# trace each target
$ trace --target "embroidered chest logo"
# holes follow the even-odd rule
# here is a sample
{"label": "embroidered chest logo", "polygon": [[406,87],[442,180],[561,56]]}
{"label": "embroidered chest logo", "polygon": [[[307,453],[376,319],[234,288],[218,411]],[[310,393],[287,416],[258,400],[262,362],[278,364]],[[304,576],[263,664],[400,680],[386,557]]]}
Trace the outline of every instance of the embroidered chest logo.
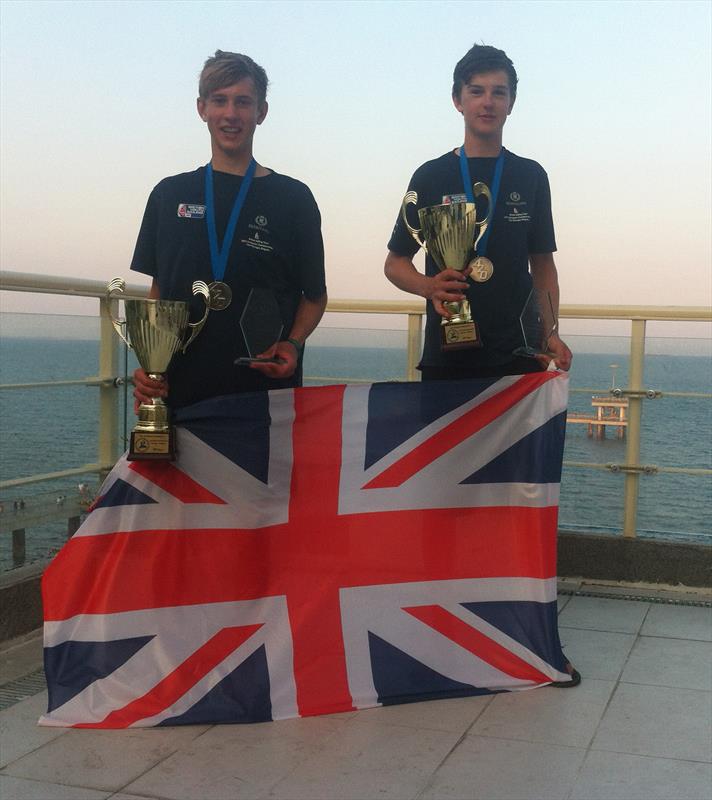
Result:
{"label": "embroidered chest logo", "polygon": [[253,249],[262,252],[272,252],[274,248],[269,239],[270,235],[270,231],[268,227],[268,218],[262,214],[258,214],[248,226],[250,232],[248,237],[241,240],[241,243]]}
{"label": "embroidered chest logo", "polygon": [[507,210],[504,217],[505,221],[512,223],[527,223],[531,221],[531,217],[527,205],[527,201],[523,199],[520,193],[516,191],[511,191],[506,202]]}
{"label": "embroidered chest logo", "polygon": [[177,215],[179,218],[194,219],[203,219],[205,216],[206,205],[186,203],[179,203],[177,209]]}

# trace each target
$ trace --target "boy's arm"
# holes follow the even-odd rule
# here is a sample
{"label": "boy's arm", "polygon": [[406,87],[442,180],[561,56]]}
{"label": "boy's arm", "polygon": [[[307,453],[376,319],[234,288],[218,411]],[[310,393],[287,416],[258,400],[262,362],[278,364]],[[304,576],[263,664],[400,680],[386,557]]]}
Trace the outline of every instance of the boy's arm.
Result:
{"label": "boy's arm", "polygon": [[160,299],[159,290],[157,279],[153,278],[151,286],[148,293],[148,299]]}
{"label": "boy's arm", "polygon": [[389,251],[384,266],[384,272],[389,281],[402,290],[425,298],[431,301],[437,313],[445,317],[451,317],[450,313],[442,303],[447,302],[455,302],[465,299],[465,292],[468,284],[464,279],[469,273],[469,268],[463,272],[450,269],[440,271],[437,275],[430,277],[419,272],[409,257]]}
{"label": "boy's arm", "polygon": [[[168,386],[167,381],[156,381],[150,378],[140,366],[133,373],[134,390],[133,395],[135,399],[134,404],[134,412],[137,414],[139,403],[148,403],[153,397],[166,397],[168,392]],[[148,299],[159,299],[159,291],[156,279],[154,278],[148,293]]]}
{"label": "boy's arm", "polygon": [[[325,292],[318,299],[312,299],[302,296],[300,300],[288,338],[297,342],[303,347],[306,339],[316,328],[322,317],[327,304],[327,293]],[[263,363],[253,362],[250,366],[270,378],[278,379],[290,377],[296,370],[301,349],[291,341],[284,340],[277,343],[274,349],[259,355],[277,358],[280,363]]]}

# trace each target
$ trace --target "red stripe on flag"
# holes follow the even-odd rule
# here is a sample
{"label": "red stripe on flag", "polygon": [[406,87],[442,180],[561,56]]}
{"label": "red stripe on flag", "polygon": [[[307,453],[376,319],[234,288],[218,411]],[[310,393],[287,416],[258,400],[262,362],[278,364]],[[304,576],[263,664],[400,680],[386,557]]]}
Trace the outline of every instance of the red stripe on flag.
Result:
{"label": "red stripe on flag", "polygon": [[537,684],[551,682],[550,678],[497,642],[470,626],[458,617],[440,606],[433,606],[410,607],[402,609],[422,622],[497,669],[510,675],[518,680],[527,681]]}
{"label": "red stripe on flag", "polygon": [[132,461],[129,466],[131,470],[135,471],[184,503],[208,503],[225,505],[225,501],[205,488],[169,462],[151,461]]}
{"label": "red stripe on flag", "polygon": [[125,728],[140,720],[159,714],[183,696],[187,686],[192,686],[215,668],[258,630],[262,627],[262,623],[253,625],[225,628],[216,634],[148,692],[120,709],[110,713],[99,723],[79,723],[72,727],[85,728]]}
{"label": "red stripe on flag", "polygon": [[[294,670],[300,715],[305,716],[337,711],[354,710],[348,685],[338,592],[332,571],[325,581],[318,567],[310,580],[309,555],[313,554],[313,564],[318,565],[325,553],[333,552],[335,535],[342,526],[338,523],[339,465],[341,460],[343,397],[345,386],[334,386],[330,390],[325,387],[295,392],[295,419],[293,427],[294,464],[292,475],[289,535],[293,542],[295,563],[301,562],[302,568],[284,576],[291,586],[286,594],[290,621],[293,632]],[[327,520],[333,520],[335,525],[323,524]]]}
{"label": "red stripe on flag", "polygon": [[[257,530],[150,530],[71,538],[47,568],[41,580],[45,621],[62,620],[80,614],[103,614],[144,609],[249,599],[288,594],[294,588],[315,596],[323,589],[333,601],[339,587],[466,578],[515,577],[550,578],[556,576],[556,537],[558,508],[505,507],[395,511],[386,513],[335,516],[320,512],[328,500],[319,497],[310,504],[304,501],[304,516],[296,530],[291,523]],[[254,569],[255,564],[268,564],[269,570]],[[160,564],[160,580],[156,580],[156,564]]]}
{"label": "red stripe on flag", "polygon": [[463,415],[404,456],[362,487],[368,489],[393,488],[400,486],[418,472],[470,436],[476,433],[537,389],[547,381],[558,376],[557,372],[542,372],[522,376],[518,381]]}

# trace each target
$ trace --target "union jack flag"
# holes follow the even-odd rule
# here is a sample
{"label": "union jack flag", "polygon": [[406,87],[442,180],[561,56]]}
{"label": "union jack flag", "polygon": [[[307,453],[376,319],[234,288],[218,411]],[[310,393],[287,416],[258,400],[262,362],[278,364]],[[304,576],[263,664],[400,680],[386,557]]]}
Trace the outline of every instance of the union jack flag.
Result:
{"label": "union jack flag", "polygon": [[45,662],[50,705],[41,725],[114,728],[138,726],[257,721],[336,712],[399,702],[524,689],[567,680],[556,620],[556,530],[568,384],[565,374],[548,372],[495,380],[318,387],[218,398],[184,409],[177,418],[178,459],[173,464],[120,460],[105,482],[93,511],[46,571],[43,579]]}

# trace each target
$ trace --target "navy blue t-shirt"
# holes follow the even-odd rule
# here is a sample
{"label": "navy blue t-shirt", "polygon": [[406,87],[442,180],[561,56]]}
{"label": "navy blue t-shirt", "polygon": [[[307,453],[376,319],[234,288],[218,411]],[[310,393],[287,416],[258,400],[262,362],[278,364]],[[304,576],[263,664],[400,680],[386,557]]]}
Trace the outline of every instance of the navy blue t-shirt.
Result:
{"label": "navy blue t-shirt", "polygon": [[[236,357],[248,355],[239,320],[251,288],[270,288],[279,305],[283,329],[282,339],[289,335],[300,298],[317,299],[326,292],[320,212],[307,185],[275,172],[253,180],[237,224],[223,280],[230,286],[234,297],[228,309],[210,312],[205,326],[185,352],[175,354],[168,371],[169,404],[175,408],[217,395],[300,385],[301,381],[301,358],[297,373],[287,380],[271,380],[255,370],[233,365]],[[149,275],[157,281],[161,299],[190,301],[192,322],[200,318],[205,307],[202,298],[192,298],[191,286],[194,280],[213,281],[205,209],[205,168],[163,179],[153,190],[148,200],[130,269]],[[214,176],[215,214],[219,247],[243,177],[215,171]]]}
{"label": "navy blue t-shirt", "polygon": [[[467,294],[471,304],[473,318],[478,324],[483,347],[443,352],[440,348],[441,318],[428,301],[424,349],[420,366],[487,366],[507,363],[512,359],[512,351],[522,344],[519,317],[532,285],[529,264],[529,253],[550,253],[556,250],[548,177],[538,162],[505,151],[502,179],[490,231],[486,255],[494,264],[493,276],[484,283],[469,282]],[[407,208],[411,227],[419,228],[417,209],[466,199],[457,155],[451,151],[417,168],[407,189],[417,191],[418,204]],[[419,248],[399,215],[387,248],[398,255],[413,257]],[[472,182],[481,181],[492,188],[496,158],[469,158],[468,162]],[[440,270],[431,257],[426,255],[426,275],[433,276]],[[478,219],[486,214],[487,200],[483,197],[477,197]]]}

